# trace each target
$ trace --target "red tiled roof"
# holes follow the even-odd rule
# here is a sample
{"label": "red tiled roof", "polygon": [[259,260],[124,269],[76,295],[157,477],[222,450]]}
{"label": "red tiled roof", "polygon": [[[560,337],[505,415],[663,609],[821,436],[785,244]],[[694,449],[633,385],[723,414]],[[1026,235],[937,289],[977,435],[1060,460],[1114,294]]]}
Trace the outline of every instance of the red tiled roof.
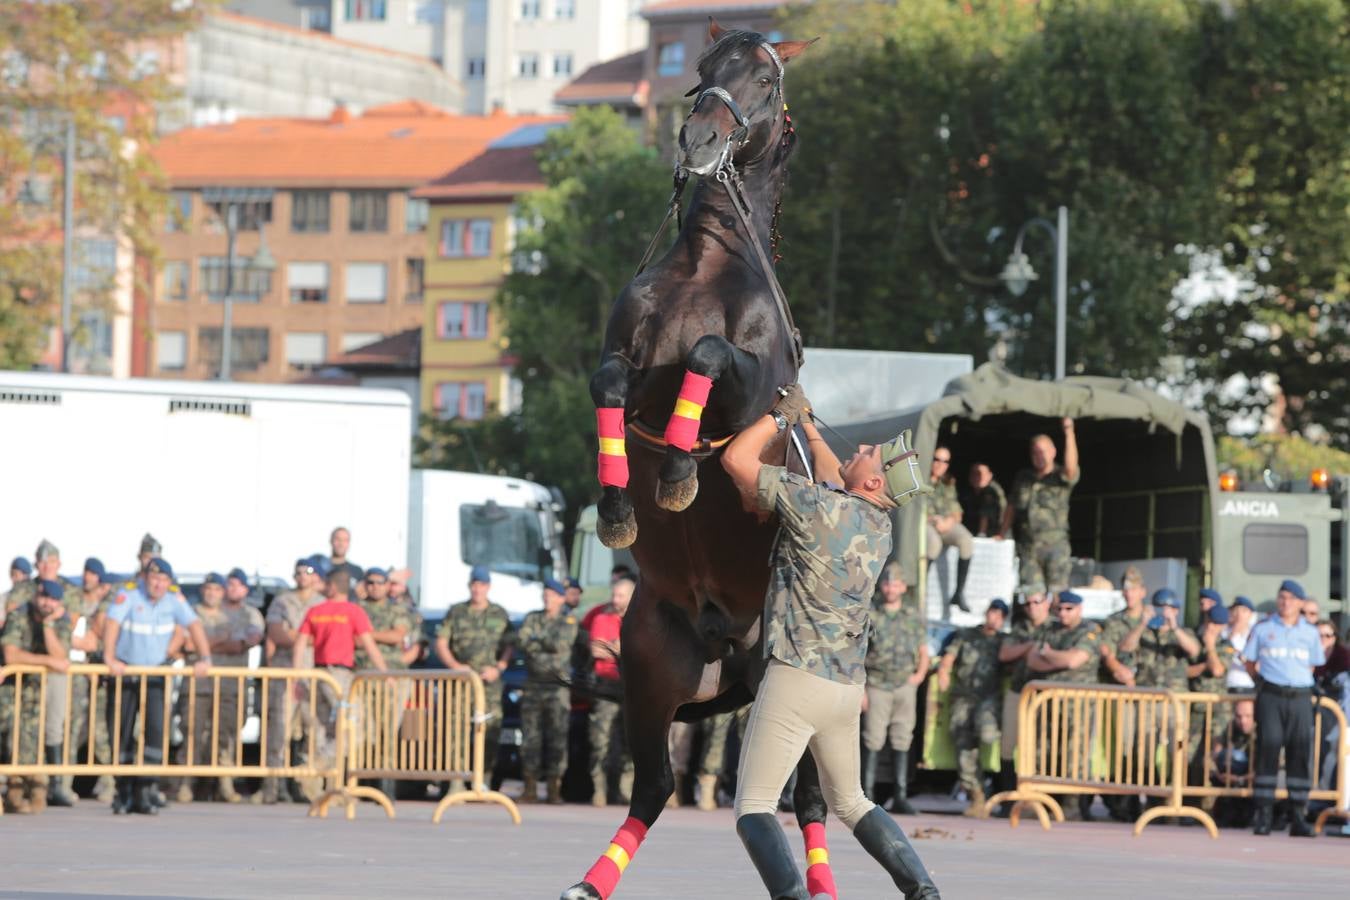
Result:
{"label": "red tiled roof", "polygon": [[421,344],[421,327],[415,327],[385,337],[330,358],[325,364],[343,368],[394,367],[418,368]]}
{"label": "red tiled roof", "polygon": [[412,196],[433,199],[460,199],[514,196],[541,188],[544,184],[536,159],[538,145],[489,149],[457,168],[415,190]]}
{"label": "red tiled roof", "polygon": [[788,5],[786,0],[724,0],[720,2],[713,0],[656,0],[644,6],[640,12],[645,17],[676,15],[687,15],[699,13],[723,13],[747,11],[756,11]]}
{"label": "red tiled roof", "polygon": [[645,51],[641,50],[627,55],[595,64],[565,86],[554,95],[555,102],[563,105],[593,103],[613,101],[643,105],[646,100],[648,86],[643,77]]}
{"label": "red tiled roof", "polygon": [[457,115],[418,101],[403,101],[369,109],[358,117],[341,108],[325,119],[267,118],[242,119],[233,123],[182,130],[165,137],[153,152],[173,186],[242,185],[289,187],[345,185],[413,186],[457,167],[483,151],[493,141],[526,125],[563,121],[558,116]]}

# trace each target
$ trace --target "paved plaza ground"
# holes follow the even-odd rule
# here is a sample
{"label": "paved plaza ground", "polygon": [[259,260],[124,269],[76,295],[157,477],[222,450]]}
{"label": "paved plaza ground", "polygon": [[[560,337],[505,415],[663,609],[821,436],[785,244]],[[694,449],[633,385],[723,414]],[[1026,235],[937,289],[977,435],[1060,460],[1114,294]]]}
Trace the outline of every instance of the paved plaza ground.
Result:
{"label": "paved plaza ground", "polygon": [[[51,810],[39,817],[6,815],[0,821],[0,897],[419,897],[551,900],[582,874],[606,844],[625,813],[618,807],[524,807],[524,823],[516,828],[499,807],[449,809],[439,827],[430,823],[431,803],[402,802],[395,822],[367,803],[350,823],[337,810],[326,820],[307,819],[304,808],[208,805],[174,806],[157,817],[113,818],[107,808],[86,800],[73,810]],[[1032,820],[1013,831],[1004,820],[970,821],[954,816],[926,815],[903,819],[907,831],[930,835],[915,841],[947,900],[998,898],[1120,898],[1126,900],[1345,896],[1350,879],[1350,839],[1257,838],[1246,832],[1226,832],[1214,842],[1201,829],[1152,826],[1138,839],[1124,825],[1069,822],[1046,834]],[[628,870],[614,900],[688,897],[703,900],[752,900],[763,895],[733,829],[732,813],[667,810]],[[830,825],[831,851],[842,899],[859,900],[899,895],[838,822]],[[789,840],[801,859],[800,839],[793,827]]]}

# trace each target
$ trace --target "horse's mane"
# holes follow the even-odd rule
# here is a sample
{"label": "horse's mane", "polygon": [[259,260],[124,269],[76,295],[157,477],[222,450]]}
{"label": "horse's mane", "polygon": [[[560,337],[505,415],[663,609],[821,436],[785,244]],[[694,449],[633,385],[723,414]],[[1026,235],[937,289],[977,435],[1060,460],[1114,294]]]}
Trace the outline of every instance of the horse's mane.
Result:
{"label": "horse's mane", "polygon": [[767,41],[762,34],[746,30],[735,29],[727,31],[715,42],[705,49],[696,62],[696,68],[701,80],[705,79],[708,70],[715,68],[726,58],[757,47]]}

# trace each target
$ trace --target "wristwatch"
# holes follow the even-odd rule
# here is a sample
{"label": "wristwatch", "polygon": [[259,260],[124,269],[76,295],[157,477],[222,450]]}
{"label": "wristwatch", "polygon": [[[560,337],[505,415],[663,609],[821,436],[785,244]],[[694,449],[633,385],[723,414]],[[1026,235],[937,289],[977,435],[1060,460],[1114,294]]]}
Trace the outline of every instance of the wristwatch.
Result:
{"label": "wristwatch", "polygon": [[777,428],[777,431],[781,432],[787,429],[788,425],[788,421],[786,417],[780,413],[775,411],[771,414]]}

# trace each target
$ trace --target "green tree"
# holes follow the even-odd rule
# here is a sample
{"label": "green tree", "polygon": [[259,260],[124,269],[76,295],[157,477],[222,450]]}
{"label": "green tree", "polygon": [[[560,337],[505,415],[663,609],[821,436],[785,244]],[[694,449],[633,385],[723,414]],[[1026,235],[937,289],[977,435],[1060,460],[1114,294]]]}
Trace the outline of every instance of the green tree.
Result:
{"label": "green tree", "polygon": [[[155,110],[173,94],[166,74],[149,67],[149,52],[193,26],[204,6],[159,0],[68,0],[58,3],[10,0],[0,14],[0,323],[0,368],[29,368],[41,355],[49,326],[56,323],[61,283],[62,157],[67,123],[73,121],[76,129],[75,226],[79,231],[124,239],[139,259],[153,260],[155,223],[165,207],[162,182],[148,152],[155,136]],[[91,284],[78,299],[82,307],[104,306],[110,284]]]}

